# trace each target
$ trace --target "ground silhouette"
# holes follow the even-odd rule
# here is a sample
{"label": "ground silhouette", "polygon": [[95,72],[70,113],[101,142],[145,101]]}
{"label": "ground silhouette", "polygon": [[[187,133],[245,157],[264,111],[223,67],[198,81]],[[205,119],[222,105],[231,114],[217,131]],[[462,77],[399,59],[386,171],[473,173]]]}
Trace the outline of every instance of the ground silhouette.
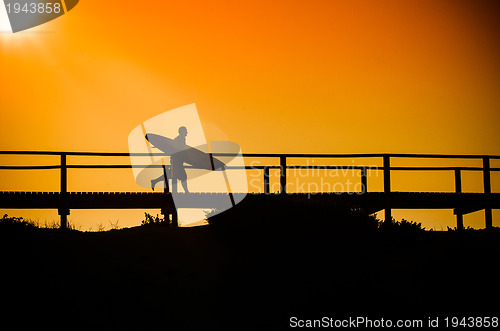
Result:
{"label": "ground silhouette", "polygon": [[311,319],[325,316],[340,318],[363,316],[374,318],[425,318],[439,316],[491,316],[498,313],[497,259],[500,253],[500,231],[495,228],[490,231],[434,232],[424,231],[416,224],[393,223],[382,226],[379,220],[360,211],[331,206],[298,205],[294,202],[277,199],[259,207],[242,203],[231,210],[213,217],[208,226],[191,228],[173,228],[166,226],[148,226],[94,233],[39,228],[27,225],[13,226],[12,222],[0,222],[0,251],[3,270],[0,277],[3,288],[2,298],[6,305],[1,314],[4,322],[12,320],[18,326],[47,326],[75,329],[99,328],[193,330],[275,330],[288,329],[290,316]]}

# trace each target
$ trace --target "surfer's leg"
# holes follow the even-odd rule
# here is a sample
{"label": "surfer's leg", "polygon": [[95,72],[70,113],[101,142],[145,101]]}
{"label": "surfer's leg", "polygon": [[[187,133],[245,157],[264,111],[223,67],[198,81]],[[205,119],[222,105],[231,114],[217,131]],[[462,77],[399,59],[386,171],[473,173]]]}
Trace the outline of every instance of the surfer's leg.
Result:
{"label": "surfer's leg", "polygon": [[189,193],[188,186],[187,187],[187,182],[188,181],[184,180],[182,181],[181,182],[181,183],[185,193]]}
{"label": "surfer's leg", "polygon": [[177,180],[178,179],[174,178],[172,180],[172,193],[177,193]]}

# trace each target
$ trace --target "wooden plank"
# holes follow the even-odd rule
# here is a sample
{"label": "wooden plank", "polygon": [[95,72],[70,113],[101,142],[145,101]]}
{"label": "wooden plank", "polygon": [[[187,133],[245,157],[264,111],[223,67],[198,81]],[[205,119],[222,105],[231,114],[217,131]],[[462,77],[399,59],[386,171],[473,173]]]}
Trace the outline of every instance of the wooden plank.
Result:
{"label": "wooden plank", "polygon": [[[364,194],[352,193],[343,193],[305,194],[299,193],[293,194],[287,193],[286,197],[293,199],[317,199],[349,204],[354,203],[372,208],[415,209],[455,209],[463,214],[486,208],[500,208],[500,193],[492,193],[488,195],[481,193],[446,193],[392,192],[388,194],[381,192],[368,192]],[[160,208],[171,195],[160,192],[149,193],[145,192],[67,192],[65,204],[70,208],[87,209],[112,207],[117,209],[154,208]],[[60,192],[0,192],[0,208],[63,208]],[[188,194],[178,193],[177,197],[186,197],[186,207],[190,208],[187,202],[192,198],[223,199],[228,194],[216,193],[192,193]]]}

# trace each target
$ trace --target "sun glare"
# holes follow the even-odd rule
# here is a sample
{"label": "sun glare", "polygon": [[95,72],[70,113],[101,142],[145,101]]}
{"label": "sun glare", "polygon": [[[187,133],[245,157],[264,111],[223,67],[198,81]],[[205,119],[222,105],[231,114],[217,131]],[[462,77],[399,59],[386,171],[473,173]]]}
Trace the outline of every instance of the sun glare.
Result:
{"label": "sun glare", "polygon": [[3,0],[0,0],[0,32],[2,35],[7,34],[12,34],[12,30],[10,24],[10,22],[8,18],[5,5]]}
{"label": "sun glare", "polygon": [[40,43],[38,35],[39,33],[45,31],[40,26],[36,26],[24,31],[13,33],[12,30],[5,5],[4,0],[0,0],[0,48],[3,50],[12,49],[30,44],[31,45]]}

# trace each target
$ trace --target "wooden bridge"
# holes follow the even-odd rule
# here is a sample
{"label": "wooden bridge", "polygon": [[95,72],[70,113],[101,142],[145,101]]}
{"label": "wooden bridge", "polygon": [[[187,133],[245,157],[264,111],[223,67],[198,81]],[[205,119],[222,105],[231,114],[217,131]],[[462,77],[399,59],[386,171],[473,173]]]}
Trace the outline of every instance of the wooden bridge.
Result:
{"label": "wooden bridge", "polygon": [[[492,209],[500,209],[500,193],[491,193],[491,173],[500,169],[489,166],[492,159],[500,159],[500,156],[484,155],[446,155],[424,154],[263,154],[249,153],[242,156],[247,158],[277,159],[274,165],[255,165],[227,168],[230,169],[262,170],[263,182],[263,193],[249,194],[244,199],[261,199],[270,194],[278,194],[296,199],[314,199],[322,203],[333,203],[361,208],[370,214],[384,209],[386,220],[391,220],[391,209],[453,209],[457,219],[457,229],[463,229],[463,215],[480,210],[485,210],[485,228],[492,228]],[[37,170],[60,169],[60,192],[34,192],[0,191],[0,208],[29,209],[57,209],[61,218],[61,228],[67,227],[67,217],[72,209],[144,209],[159,208],[164,215],[171,215],[176,224],[176,210],[168,187],[162,192],[67,192],[68,169],[109,169],[132,168],[131,164],[109,165],[67,164],[67,156],[130,157],[130,153],[60,152],[28,151],[0,151],[0,155],[47,155],[58,156],[60,163],[55,165],[11,166],[0,165],[0,170]],[[287,192],[287,169],[346,169],[359,171],[361,188],[360,192],[307,192],[295,193]],[[454,172],[455,188],[453,193],[435,192],[391,192],[391,173],[395,171],[433,171]],[[391,161],[398,158],[479,160],[483,163],[481,167],[403,167],[391,166]],[[382,167],[368,165],[344,166],[320,165],[290,165],[286,162],[291,158],[296,159],[340,158],[348,159],[365,158],[382,160]],[[195,204],[197,208],[209,208],[215,205],[220,205],[220,201],[227,201],[228,193],[176,193],[176,204],[178,208],[191,208],[193,201],[204,201],[205,205]],[[482,172],[483,182],[483,193],[462,193],[462,175],[463,171]],[[370,192],[368,189],[367,170],[383,172],[383,192]],[[270,193],[270,169],[279,169],[280,189],[278,193]],[[213,153],[214,157],[230,157],[236,155],[224,153]],[[150,154],[135,153],[131,156],[150,156]],[[231,193],[235,196],[242,193]],[[157,152],[156,156],[164,155]]]}

